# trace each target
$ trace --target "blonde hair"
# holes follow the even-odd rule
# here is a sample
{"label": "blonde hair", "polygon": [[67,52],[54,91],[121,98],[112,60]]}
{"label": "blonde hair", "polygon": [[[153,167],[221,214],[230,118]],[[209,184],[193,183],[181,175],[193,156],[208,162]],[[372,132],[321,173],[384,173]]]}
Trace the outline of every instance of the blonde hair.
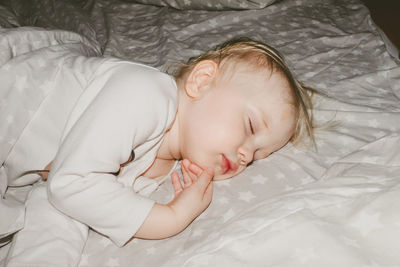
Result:
{"label": "blonde hair", "polygon": [[199,56],[190,58],[187,63],[177,68],[173,74],[176,80],[183,79],[185,75],[189,73],[197,63],[206,60],[211,60],[217,63],[219,66],[227,60],[235,60],[234,62],[244,61],[256,67],[262,67],[267,68],[273,72],[275,71],[282,74],[288,81],[294,100],[293,104],[297,114],[295,131],[290,140],[292,143],[296,144],[303,140],[306,135],[315,147],[314,130],[312,108],[312,96],[315,90],[304,85],[296,79],[285,62],[281,54],[275,49],[263,43],[247,38],[239,38],[228,41],[205,53]]}

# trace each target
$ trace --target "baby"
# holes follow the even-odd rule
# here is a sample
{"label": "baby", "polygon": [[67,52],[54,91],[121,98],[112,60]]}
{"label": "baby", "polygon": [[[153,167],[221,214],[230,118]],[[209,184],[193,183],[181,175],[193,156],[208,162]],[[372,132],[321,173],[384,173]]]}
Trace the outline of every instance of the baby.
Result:
{"label": "baby", "polygon": [[[243,38],[229,41],[179,67],[172,77],[155,69],[138,64],[112,59],[102,62],[99,72],[79,97],[66,122],[61,138],[62,142],[51,166],[47,186],[47,198],[55,209],[51,212],[61,220],[72,221],[85,240],[88,226],[106,236],[119,246],[123,246],[132,238],[159,239],[172,236],[182,231],[207,208],[212,198],[213,186],[211,181],[231,178],[244,170],[252,161],[262,159],[281,148],[290,141],[296,143],[306,136],[313,140],[310,94],[312,90],[304,86],[295,79],[277,51],[261,42]],[[132,191],[132,185],[137,177],[142,176],[160,180],[167,175],[180,158],[184,185],[174,171],[171,176],[174,193],[174,199],[166,204],[157,203]],[[17,253],[10,253],[11,262],[19,263]],[[23,236],[27,228],[18,233]]]}

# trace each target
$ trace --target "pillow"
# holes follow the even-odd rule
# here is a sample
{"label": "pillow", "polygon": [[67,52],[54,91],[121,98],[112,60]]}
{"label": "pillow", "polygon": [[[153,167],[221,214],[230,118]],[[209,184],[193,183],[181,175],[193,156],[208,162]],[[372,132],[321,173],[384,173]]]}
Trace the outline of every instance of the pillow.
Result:
{"label": "pillow", "polygon": [[191,10],[189,9],[198,10],[230,10],[257,9],[261,9],[276,2],[278,0],[217,0],[213,1],[195,0],[126,0],[124,1],[143,4],[147,4],[159,6],[166,6],[182,10]]}

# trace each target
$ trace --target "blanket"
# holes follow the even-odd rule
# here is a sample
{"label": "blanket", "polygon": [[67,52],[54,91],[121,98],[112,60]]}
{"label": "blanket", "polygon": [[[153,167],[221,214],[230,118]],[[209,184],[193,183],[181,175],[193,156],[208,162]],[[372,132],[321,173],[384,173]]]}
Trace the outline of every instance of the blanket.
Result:
{"label": "blanket", "polygon": [[[53,77],[48,77],[49,73],[56,71],[58,67],[46,62],[46,58],[42,58],[33,65],[20,64],[33,56],[33,52],[45,48],[49,48],[60,53],[55,52],[56,57],[66,53],[78,53],[89,56],[99,55],[98,49],[83,37],[75,33],[57,30],[50,31],[38,28],[22,27],[14,29],[0,29],[0,79],[2,83],[0,94],[1,103],[0,108],[0,120],[1,124],[0,133],[0,160],[1,164],[0,173],[0,194],[1,198],[0,207],[1,216],[0,227],[0,238],[8,236],[22,227],[24,223],[24,212],[23,199],[13,196],[11,187],[6,197],[7,185],[22,186],[28,186],[38,180],[35,176],[30,179],[25,179],[24,184],[16,183],[8,178],[12,176],[17,176],[29,169],[29,165],[33,165],[40,159],[32,159],[28,157],[28,152],[32,147],[28,144],[23,144],[21,137],[26,130],[31,130],[28,126],[34,118],[41,114],[37,111],[52,89]],[[24,169],[15,170],[13,160],[18,158],[19,164]],[[33,139],[39,142],[40,138],[33,133]],[[36,72],[34,68],[42,68],[42,72]],[[9,159],[12,153],[14,159]],[[6,238],[3,242],[9,242]],[[47,147],[43,147],[44,152]]]}

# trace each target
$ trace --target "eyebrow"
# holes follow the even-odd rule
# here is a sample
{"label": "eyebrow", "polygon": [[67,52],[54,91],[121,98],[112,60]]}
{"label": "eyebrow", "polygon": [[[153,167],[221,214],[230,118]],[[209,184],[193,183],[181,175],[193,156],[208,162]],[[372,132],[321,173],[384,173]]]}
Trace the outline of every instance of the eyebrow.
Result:
{"label": "eyebrow", "polygon": [[268,124],[264,118],[263,116],[262,121],[263,123],[266,128],[269,129]]}

